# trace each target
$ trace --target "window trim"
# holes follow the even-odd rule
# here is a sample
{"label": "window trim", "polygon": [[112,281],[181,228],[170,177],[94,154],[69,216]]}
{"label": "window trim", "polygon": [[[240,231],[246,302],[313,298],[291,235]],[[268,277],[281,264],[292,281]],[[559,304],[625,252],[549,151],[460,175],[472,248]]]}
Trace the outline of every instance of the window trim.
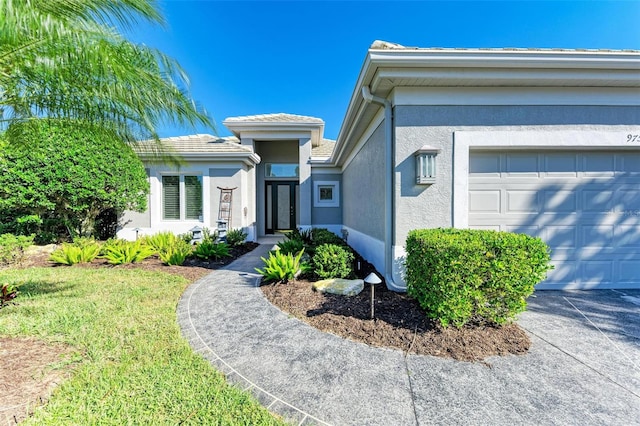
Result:
{"label": "window trim", "polygon": [[[340,207],[340,181],[314,181],[314,207]],[[321,200],[320,195],[321,189],[328,187],[332,189],[332,196],[331,200]]]}

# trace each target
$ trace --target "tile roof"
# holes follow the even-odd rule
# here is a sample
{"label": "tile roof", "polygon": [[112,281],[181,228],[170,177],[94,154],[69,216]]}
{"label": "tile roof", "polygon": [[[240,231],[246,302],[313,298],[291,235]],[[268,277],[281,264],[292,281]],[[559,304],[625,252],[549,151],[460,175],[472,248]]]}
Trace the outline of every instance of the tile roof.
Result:
{"label": "tile roof", "polygon": [[312,157],[330,157],[335,147],[336,142],[333,140],[323,139],[318,147],[312,147]]}
{"label": "tile roof", "polygon": [[324,124],[324,120],[314,117],[283,113],[275,113],[271,114],[265,114],[246,116],[230,117],[225,120],[225,122],[244,122],[248,123],[257,122],[276,122],[299,123],[311,123]]}
{"label": "tile roof", "polygon": [[617,50],[615,49],[609,49],[565,48],[517,48],[513,47],[497,48],[454,48],[432,47],[427,48],[419,47],[408,47],[396,43],[379,40],[376,40],[371,44],[370,49],[375,50],[404,50],[427,51],[478,51],[501,52],[583,52],[587,53],[610,52],[623,52],[640,53],[640,50],[628,49]]}
{"label": "tile roof", "polygon": [[[201,153],[253,153],[251,148],[241,145],[236,137],[232,136],[224,137],[219,137],[206,134],[193,135],[165,138],[160,141],[169,148],[180,154]],[[140,141],[138,147],[138,152],[143,153],[153,153],[157,152],[157,147],[153,141]]]}

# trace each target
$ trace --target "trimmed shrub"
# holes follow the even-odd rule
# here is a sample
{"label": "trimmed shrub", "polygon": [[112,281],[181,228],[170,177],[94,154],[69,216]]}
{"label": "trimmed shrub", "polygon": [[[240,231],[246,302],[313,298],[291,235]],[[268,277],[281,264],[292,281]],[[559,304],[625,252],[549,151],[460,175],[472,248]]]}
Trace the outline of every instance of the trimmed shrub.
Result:
{"label": "trimmed shrub", "polygon": [[311,232],[311,239],[313,246],[317,248],[322,245],[329,244],[344,246],[346,245],[346,242],[341,238],[332,232],[325,228],[313,228]]}
{"label": "trimmed shrub", "polygon": [[324,244],[317,247],[314,255],[312,259],[315,274],[321,278],[348,278],[352,273],[352,265],[355,258],[348,248],[333,244]]}
{"label": "trimmed shrub", "polygon": [[522,234],[484,230],[452,229],[427,229],[410,231],[406,244],[406,281],[408,294],[416,299],[429,317],[440,321],[443,326],[451,324],[460,327],[471,321],[502,324],[526,309],[526,299],[534,290],[535,285],[546,278],[547,271],[551,269],[549,248],[541,239]]}
{"label": "trimmed shrub", "polygon": [[248,235],[248,234],[241,229],[234,229],[236,230],[231,230],[227,232],[226,237],[226,241],[229,246],[238,246],[244,243]]}
{"label": "trimmed shrub", "polygon": [[8,233],[0,235],[0,266],[5,265],[9,265],[19,263],[23,261],[26,248],[32,245],[34,237],[32,236],[18,236]]}

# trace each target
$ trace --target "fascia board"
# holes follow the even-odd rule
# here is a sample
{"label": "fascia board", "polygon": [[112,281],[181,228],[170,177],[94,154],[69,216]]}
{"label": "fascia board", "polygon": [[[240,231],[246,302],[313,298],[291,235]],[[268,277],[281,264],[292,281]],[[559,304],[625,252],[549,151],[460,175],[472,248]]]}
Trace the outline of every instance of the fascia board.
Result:
{"label": "fascia board", "polygon": [[[413,79],[418,80],[417,86],[438,86],[439,82],[443,85],[452,85],[458,82],[463,85],[474,86],[502,86],[506,85],[515,86],[519,85],[524,86],[599,86],[640,87],[640,68],[636,70],[570,69],[539,69],[531,68],[527,69],[461,68],[443,68],[413,69],[385,68],[378,70],[372,88],[377,87],[378,83],[394,79]],[[424,84],[419,84],[420,80],[424,80]]]}
{"label": "fascia board", "polygon": [[[255,153],[214,153],[182,153],[178,152],[174,154],[185,160],[202,161],[217,161],[221,160],[228,161],[240,161],[249,166],[261,163],[261,159],[259,155]],[[140,154],[140,156],[143,161],[154,157],[151,155]]]}
{"label": "fascia board", "polygon": [[319,146],[321,141],[324,129],[324,124],[318,123],[301,123],[297,122],[293,123],[271,122],[251,123],[239,123],[233,122],[225,125],[239,138],[249,138],[265,140],[292,139],[309,137],[312,141],[312,146]]}
{"label": "fascia board", "polygon": [[390,67],[437,68],[540,68],[579,69],[631,69],[640,70],[640,52],[591,52],[573,51],[569,52],[533,51],[492,51],[473,50],[459,51],[389,50],[377,51],[369,51],[371,62],[379,66]]}

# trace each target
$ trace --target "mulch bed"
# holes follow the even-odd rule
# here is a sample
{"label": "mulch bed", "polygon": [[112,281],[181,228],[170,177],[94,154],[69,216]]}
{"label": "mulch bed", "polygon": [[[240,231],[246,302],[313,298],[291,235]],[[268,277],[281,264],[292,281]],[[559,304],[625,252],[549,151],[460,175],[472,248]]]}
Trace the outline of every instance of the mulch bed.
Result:
{"label": "mulch bed", "polygon": [[[437,322],[428,319],[417,302],[405,294],[389,291],[383,283],[375,287],[375,319],[371,320],[371,290],[367,284],[360,294],[351,297],[321,293],[312,290],[312,282],[305,280],[298,280],[285,284],[264,284],[260,287],[267,299],[280,309],[323,331],[374,346],[399,349],[408,353],[444,357],[464,361],[482,361],[489,357],[497,355],[521,355],[527,353],[530,346],[530,341],[526,333],[516,324],[497,326],[481,324],[471,324],[459,329],[452,326],[444,328]],[[361,260],[364,269],[358,272],[358,276],[363,277],[374,270],[371,265]]]}

